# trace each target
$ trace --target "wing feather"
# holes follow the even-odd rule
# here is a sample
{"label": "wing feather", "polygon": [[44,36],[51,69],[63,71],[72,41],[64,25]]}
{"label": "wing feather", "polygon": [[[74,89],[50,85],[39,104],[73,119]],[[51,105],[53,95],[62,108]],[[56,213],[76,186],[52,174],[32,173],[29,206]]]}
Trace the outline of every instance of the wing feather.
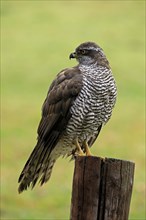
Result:
{"label": "wing feather", "polygon": [[32,189],[36,183],[39,178],[42,185],[46,181],[50,178],[51,173],[55,160],[50,158],[51,151],[53,150],[66,127],[69,120],[71,116],[70,109],[74,101],[78,95],[82,87],[82,75],[77,66],[73,68],[64,70],[59,73],[56,78],[51,85],[44,103],[42,109],[42,117],[37,130],[38,134],[38,141],[35,147],[25,165],[20,175],[18,182],[20,183],[18,190],[20,194],[22,191],[27,189],[31,183]]}
{"label": "wing feather", "polygon": [[69,111],[72,104],[75,99],[79,93],[82,87],[82,75],[77,67],[76,68],[66,69],[61,72],[57,75],[57,77],[53,82],[51,86],[46,99],[43,105],[42,110],[42,118],[39,125],[38,130],[38,138],[40,138],[44,140],[54,131],[58,131],[59,136],[60,135],[67,124],[71,116]]}

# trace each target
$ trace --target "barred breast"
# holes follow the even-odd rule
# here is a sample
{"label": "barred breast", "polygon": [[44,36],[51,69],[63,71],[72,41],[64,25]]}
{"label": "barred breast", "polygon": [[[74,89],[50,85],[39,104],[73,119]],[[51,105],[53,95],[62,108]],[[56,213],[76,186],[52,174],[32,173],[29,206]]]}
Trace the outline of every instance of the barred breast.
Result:
{"label": "barred breast", "polygon": [[93,134],[97,134],[99,126],[104,124],[111,118],[112,110],[115,104],[117,91],[116,88],[115,81],[112,74],[111,70],[105,67],[100,66],[92,67],[90,65],[90,71],[88,66],[81,66],[79,67],[83,74],[83,87],[79,95],[76,99],[72,107],[71,108],[71,112],[72,116],[68,124],[66,129],[66,133],[70,140],[77,136],[81,142],[86,139],[87,141]]}

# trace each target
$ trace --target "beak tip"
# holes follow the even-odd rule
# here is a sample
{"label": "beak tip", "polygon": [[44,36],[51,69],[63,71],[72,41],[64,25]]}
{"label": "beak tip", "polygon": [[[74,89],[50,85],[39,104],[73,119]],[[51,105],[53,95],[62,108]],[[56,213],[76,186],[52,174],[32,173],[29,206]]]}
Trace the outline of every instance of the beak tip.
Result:
{"label": "beak tip", "polygon": [[76,56],[75,57],[76,54],[75,53],[71,53],[69,57],[69,59],[75,58]]}

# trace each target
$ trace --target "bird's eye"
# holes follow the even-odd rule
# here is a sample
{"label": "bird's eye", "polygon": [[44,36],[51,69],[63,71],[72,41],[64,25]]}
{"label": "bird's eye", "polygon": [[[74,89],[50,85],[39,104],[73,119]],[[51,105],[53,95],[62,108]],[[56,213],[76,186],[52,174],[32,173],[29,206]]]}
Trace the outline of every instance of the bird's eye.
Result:
{"label": "bird's eye", "polygon": [[82,55],[86,54],[86,50],[81,50],[81,54],[84,54]]}

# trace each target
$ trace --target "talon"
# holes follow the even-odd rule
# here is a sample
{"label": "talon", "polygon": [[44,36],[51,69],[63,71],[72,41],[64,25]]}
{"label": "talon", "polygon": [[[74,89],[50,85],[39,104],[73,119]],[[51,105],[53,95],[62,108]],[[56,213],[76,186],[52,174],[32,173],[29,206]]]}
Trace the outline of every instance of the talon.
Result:
{"label": "talon", "polygon": [[93,155],[90,150],[90,149],[86,140],[83,142],[83,144],[85,149],[86,155],[87,156],[93,156]]}
{"label": "talon", "polygon": [[105,162],[105,158],[104,157],[100,157],[101,159],[101,161],[102,159],[104,163]]}
{"label": "talon", "polygon": [[75,153],[77,154],[75,155],[80,156],[85,156],[85,154],[82,150]]}
{"label": "talon", "polygon": [[78,141],[78,139],[77,137],[74,141],[74,143],[77,149],[76,155],[81,156],[85,156],[84,152],[82,150]]}

